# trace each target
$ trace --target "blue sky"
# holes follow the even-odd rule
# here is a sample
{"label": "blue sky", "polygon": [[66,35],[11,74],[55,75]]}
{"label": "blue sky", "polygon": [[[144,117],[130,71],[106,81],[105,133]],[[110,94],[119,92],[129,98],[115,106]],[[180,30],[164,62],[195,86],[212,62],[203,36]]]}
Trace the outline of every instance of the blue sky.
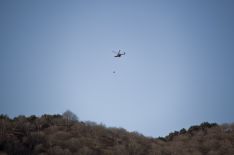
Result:
{"label": "blue sky", "polygon": [[[89,120],[104,124],[108,126],[123,127],[130,131],[137,131],[147,136],[164,136],[170,132],[206,121],[221,123],[234,121],[234,68],[234,2],[230,0],[191,0],[129,1],[122,0],[116,1],[111,0],[89,1],[48,1],[44,0],[38,1],[13,1],[1,0],[0,5],[0,89],[0,112],[13,117],[21,114],[26,115],[41,115],[45,113],[53,114],[62,113],[69,108],[82,120]],[[114,58],[111,50],[124,50],[127,54],[120,58]]]}

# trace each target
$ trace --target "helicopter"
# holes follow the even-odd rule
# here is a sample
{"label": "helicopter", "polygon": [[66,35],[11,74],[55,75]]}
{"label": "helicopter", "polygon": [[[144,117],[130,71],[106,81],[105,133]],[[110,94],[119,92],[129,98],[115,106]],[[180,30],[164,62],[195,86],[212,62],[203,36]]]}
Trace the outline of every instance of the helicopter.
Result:
{"label": "helicopter", "polygon": [[116,54],[114,57],[119,57],[119,58],[123,55],[125,55],[125,52],[121,53],[121,50],[117,51],[119,52],[113,51],[112,52]]}

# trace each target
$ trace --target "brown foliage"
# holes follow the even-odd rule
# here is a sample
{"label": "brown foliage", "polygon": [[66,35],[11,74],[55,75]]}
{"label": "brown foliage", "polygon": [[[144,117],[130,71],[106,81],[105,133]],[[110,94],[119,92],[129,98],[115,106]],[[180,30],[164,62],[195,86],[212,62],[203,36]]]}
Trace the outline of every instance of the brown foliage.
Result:
{"label": "brown foliage", "polygon": [[4,115],[0,115],[0,154],[23,154],[60,155],[141,155],[189,155],[222,155],[220,154],[230,155],[234,155],[234,125],[230,124],[218,125],[205,122],[200,125],[192,126],[187,130],[183,129],[170,133],[167,137],[150,138],[136,132],[128,132],[122,128],[108,128],[103,125],[96,124],[95,122],[79,122],[77,117],[69,111],[62,115],[44,115],[40,117],[32,116],[29,117],[21,116],[11,119]]}

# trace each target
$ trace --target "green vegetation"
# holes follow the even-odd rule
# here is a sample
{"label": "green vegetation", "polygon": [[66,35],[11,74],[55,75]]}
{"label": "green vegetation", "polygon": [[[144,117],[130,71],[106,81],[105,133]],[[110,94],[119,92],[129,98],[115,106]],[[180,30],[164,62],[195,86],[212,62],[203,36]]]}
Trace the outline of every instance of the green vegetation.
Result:
{"label": "green vegetation", "polygon": [[11,119],[5,115],[0,115],[0,154],[19,155],[32,155],[36,154],[45,155],[234,155],[234,124],[230,124],[218,125],[214,123],[211,124],[206,122],[198,126],[191,126],[188,130],[184,129],[171,133],[165,137],[154,138],[146,137],[136,132],[129,132],[121,128],[108,128],[103,125],[100,125],[93,122],[85,122],[79,121],[77,116],[70,111],[66,111],[63,115],[44,115],[40,117],[32,116],[29,117],[21,116]]}

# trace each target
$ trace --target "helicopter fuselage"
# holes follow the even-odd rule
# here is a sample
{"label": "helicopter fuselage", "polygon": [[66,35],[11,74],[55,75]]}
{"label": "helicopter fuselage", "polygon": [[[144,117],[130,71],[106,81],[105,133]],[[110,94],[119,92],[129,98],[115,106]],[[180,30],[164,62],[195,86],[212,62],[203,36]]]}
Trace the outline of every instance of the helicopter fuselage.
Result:
{"label": "helicopter fuselage", "polygon": [[115,56],[113,57],[122,57],[120,56],[125,55],[125,51],[123,54],[119,53]]}

